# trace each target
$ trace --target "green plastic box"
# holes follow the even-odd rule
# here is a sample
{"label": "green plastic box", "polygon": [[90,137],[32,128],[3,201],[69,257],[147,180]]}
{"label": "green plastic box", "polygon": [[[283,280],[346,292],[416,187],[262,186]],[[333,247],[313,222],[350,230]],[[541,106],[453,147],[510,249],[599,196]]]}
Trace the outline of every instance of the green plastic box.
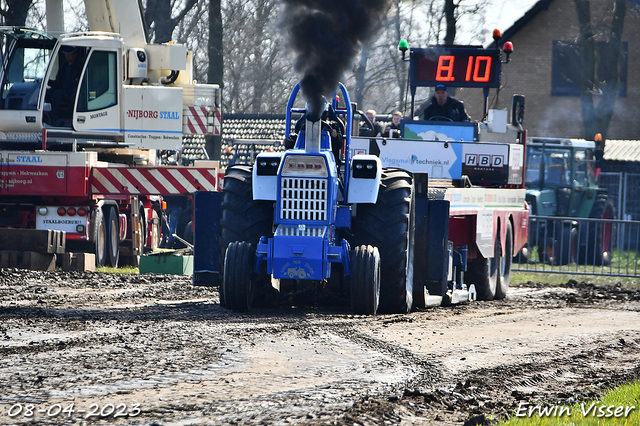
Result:
{"label": "green plastic box", "polygon": [[166,253],[160,253],[162,254],[146,255],[140,257],[139,270],[139,274],[150,273],[184,275],[193,275],[193,255],[186,255],[182,256]]}

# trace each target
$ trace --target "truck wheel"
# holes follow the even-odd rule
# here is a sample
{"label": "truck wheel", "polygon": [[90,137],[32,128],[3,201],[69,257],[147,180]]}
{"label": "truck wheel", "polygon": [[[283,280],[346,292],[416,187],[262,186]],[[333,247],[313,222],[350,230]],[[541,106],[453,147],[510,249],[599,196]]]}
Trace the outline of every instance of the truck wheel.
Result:
{"label": "truck wheel", "polygon": [[498,280],[495,293],[495,299],[500,300],[505,299],[509,287],[511,270],[513,255],[513,232],[511,223],[507,220],[506,229],[504,255],[500,257],[499,272]]}
{"label": "truck wheel", "polygon": [[[234,165],[226,170],[221,204],[220,238],[221,272],[223,267],[224,256],[230,242],[243,241],[256,245],[262,236],[269,238],[273,236],[272,230],[274,218],[274,209],[272,201],[254,200],[252,192],[252,167],[244,165]],[[256,302],[261,306],[271,306],[277,304],[279,297],[279,292],[271,286],[271,278],[266,269],[267,265],[264,261],[261,266],[261,272],[253,277],[253,284],[256,294]],[[225,299],[224,288],[222,290],[221,300]]]}
{"label": "truck wheel", "polygon": [[139,267],[140,263],[140,258],[144,251],[146,243],[147,232],[145,216],[144,215],[144,208],[141,206],[139,209],[139,214],[138,218],[140,230],[140,237],[137,243],[138,255],[132,255],[131,262],[134,267]]}
{"label": "truck wheel", "polygon": [[109,208],[107,227],[108,232],[107,237],[107,246],[108,256],[107,261],[109,266],[117,269],[119,258],[119,220],[118,213],[116,208]]}
{"label": "truck wheel", "polygon": [[[580,259],[581,263],[598,266],[606,266],[611,264],[612,254],[613,230],[613,224],[609,222],[591,222],[586,224],[588,227],[588,235],[586,247],[582,247]],[[612,201],[605,197],[599,197],[595,202],[591,211],[590,218],[603,219],[615,219],[614,208]]]}
{"label": "truck wheel", "polygon": [[98,207],[94,213],[94,245],[95,263],[96,267],[102,267],[106,265],[107,251],[107,232],[106,221],[101,207]]}
{"label": "truck wheel", "polygon": [[496,295],[496,290],[499,279],[499,269],[501,262],[501,252],[499,234],[494,245],[494,257],[487,259],[481,258],[473,262],[469,262],[467,267],[466,282],[475,284],[478,300],[490,301],[494,299]]}
{"label": "truck wheel", "polygon": [[224,262],[223,287],[225,306],[236,311],[247,311],[251,308],[253,300],[253,288],[251,279],[255,250],[252,245],[246,242],[231,242],[227,249]]}
{"label": "truck wheel", "polygon": [[414,192],[412,176],[408,172],[398,169],[383,169],[380,187],[376,204],[358,204],[357,209],[357,216],[353,224],[353,239],[352,246],[369,245],[379,248],[381,267],[379,312],[390,313],[406,313],[411,311],[413,299],[413,282],[414,236],[415,227],[414,220]]}
{"label": "truck wheel", "polygon": [[350,279],[351,283],[351,306],[354,313],[365,315],[375,315],[379,306],[380,296],[380,257],[378,249],[369,245],[365,246],[357,246],[351,255],[351,275]]}

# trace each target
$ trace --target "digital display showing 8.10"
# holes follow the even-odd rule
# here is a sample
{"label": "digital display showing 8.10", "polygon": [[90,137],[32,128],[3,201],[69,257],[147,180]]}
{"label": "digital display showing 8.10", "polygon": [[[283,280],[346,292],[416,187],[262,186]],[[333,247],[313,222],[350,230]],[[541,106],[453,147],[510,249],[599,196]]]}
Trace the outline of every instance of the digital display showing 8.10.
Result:
{"label": "digital display showing 8.10", "polygon": [[412,76],[412,86],[434,86],[440,84],[452,87],[498,87],[500,68],[500,52],[495,49],[449,48],[436,48],[432,49],[413,49],[411,59],[414,72]]}

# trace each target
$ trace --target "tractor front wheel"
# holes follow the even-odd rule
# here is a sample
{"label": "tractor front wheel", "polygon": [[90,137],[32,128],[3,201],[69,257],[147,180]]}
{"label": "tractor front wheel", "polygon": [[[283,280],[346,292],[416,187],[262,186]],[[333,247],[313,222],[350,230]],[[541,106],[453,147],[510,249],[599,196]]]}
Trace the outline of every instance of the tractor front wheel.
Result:
{"label": "tractor front wheel", "polygon": [[252,307],[254,292],[251,278],[253,267],[253,262],[255,251],[251,244],[244,242],[231,242],[228,247],[225,256],[224,265],[223,282],[222,284],[225,301],[225,305],[229,308],[236,311],[247,311]]}
{"label": "tractor front wheel", "polygon": [[379,306],[380,294],[380,256],[377,248],[367,245],[356,247],[352,255],[351,264],[351,306],[354,313],[365,315],[375,315]]}
{"label": "tractor front wheel", "polygon": [[580,258],[581,263],[598,266],[606,266],[611,264],[612,257],[613,235],[613,224],[607,220],[614,219],[614,207],[612,201],[605,197],[600,197],[595,201],[589,218],[601,219],[603,221],[597,222],[591,222],[587,223],[588,229],[586,247],[582,247]]}

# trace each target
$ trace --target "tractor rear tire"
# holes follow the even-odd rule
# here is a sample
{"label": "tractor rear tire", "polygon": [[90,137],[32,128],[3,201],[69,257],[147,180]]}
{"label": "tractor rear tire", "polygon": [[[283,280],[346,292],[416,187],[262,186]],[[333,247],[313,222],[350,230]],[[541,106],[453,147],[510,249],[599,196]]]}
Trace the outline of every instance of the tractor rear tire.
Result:
{"label": "tractor rear tire", "polygon": [[220,253],[223,260],[229,242],[246,241],[252,244],[257,244],[261,236],[272,237],[272,230],[274,214],[273,201],[253,200],[252,187],[252,170],[250,166],[240,165],[234,165],[227,169],[224,180],[224,185],[222,193],[221,212]]}
{"label": "tractor rear tire", "polygon": [[373,204],[358,204],[357,209],[357,216],[352,226],[353,231],[352,246],[370,245],[379,248],[381,267],[379,313],[406,313],[411,311],[413,299],[413,274],[415,219],[414,192],[413,177],[407,172],[400,169],[383,169],[377,202]]}
{"label": "tractor rear tire", "polygon": [[[226,170],[222,194],[220,232],[220,258],[221,272],[224,268],[224,256],[230,243],[238,241],[245,241],[255,246],[263,235],[268,238],[273,236],[274,209],[272,201],[254,200],[252,190],[252,167],[244,165],[233,165]],[[267,267],[266,262],[262,262],[260,273],[253,276],[253,284],[256,294],[256,304],[263,306],[271,306],[277,304],[279,292],[271,286],[271,277],[267,273]],[[222,287],[220,297],[223,307],[227,300]],[[253,264],[250,270],[253,271]]]}
{"label": "tractor rear tire", "polygon": [[501,300],[505,298],[507,294],[510,282],[511,269],[513,257],[513,230],[511,222],[507,221],[506,226],[506,230],[504,250],[504,256],[500,257],[498,281],[496,285],[495,298],[497,300]]}
{"label": "tractor rear tire", "polygon": [[254,291],[251,278],[253,267],[252,263],[255,256],[255,250],[252,245],[246,242],[232,242],[229,245],[225,255],[223,279],[222,285],[224,294],[226,307],[236,311],[248,311],[252,306],[254,295]]}
{"label": "tractor rear tire", "polygon": [[[588,226],[587,241],[586,247],[582,247],[580,254],[580,263],[598,266],[607,266],[611,264],[613,243],[614,227],[613,223],[607,222],[598,223],[596,222],[592,222],[585,224]],[[615,209],[611,200],[606,197],[598,197],[593,206],[590,214],[590,218],[601,219],[615,219]]]}
{"label": "tractor rear tire", "polygon": [[357,246],[352,254],[351,265],[351,275],[350,279],[351,283],[351,306],[354,313],[364,315],[375,315],[379,306],[380,296],[380,257],[378,249],[369,245],[365,246]]}

